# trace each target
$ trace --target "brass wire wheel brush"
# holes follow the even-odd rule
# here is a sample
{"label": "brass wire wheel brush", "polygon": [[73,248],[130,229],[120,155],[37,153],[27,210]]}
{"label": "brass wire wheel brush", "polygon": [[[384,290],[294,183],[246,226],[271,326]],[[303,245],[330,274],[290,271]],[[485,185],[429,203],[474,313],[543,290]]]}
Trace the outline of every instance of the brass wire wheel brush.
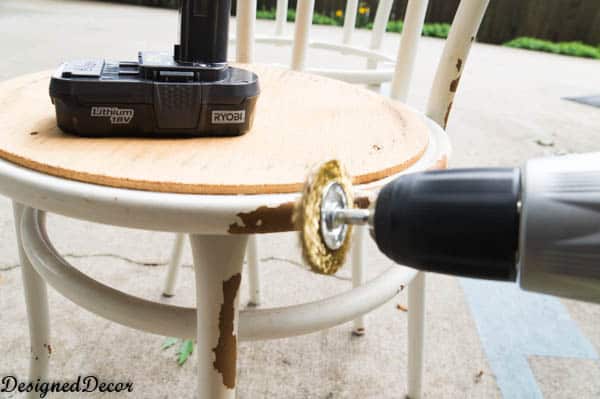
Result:
{"label": "brass wire wheel brush", "polygon": [[304,258],[314,272],[329,275],[336,273],[344,263],[349,249],[352,225],[337,222],[334,211],[351,208],[354,202],[352,191],[351,179],[339,161],[333,160],[325,163],[316,170],[309,178],[305,186],[301,200],[296,204],[294,215],[294,224],[299,228]]}

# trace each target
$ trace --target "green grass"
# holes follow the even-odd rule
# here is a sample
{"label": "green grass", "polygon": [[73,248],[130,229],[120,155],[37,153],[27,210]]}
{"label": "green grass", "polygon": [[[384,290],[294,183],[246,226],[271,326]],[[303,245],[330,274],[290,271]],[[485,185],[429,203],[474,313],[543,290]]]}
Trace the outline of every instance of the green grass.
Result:
{"label": "green grass", "polygon": [[450,30],[450,24],[444,23],[425,23],[423,30],[423,35],[426,36],[441,38],[447,38]]}
{"label": "green grass", "polygon": [[[323,14],[318,13],[314,13],[313,18],[313,24],[322,25],[342,26],[344,19],[331,17]],[[261,9],[257,11],[257,19],[263,19],[272,20],[276,19],[276,10],[271,10]],[[287,22],[294,22],[296,18],[296,13],[294,9],[289,9],[287,15]]]}
{"label": "green grass", "polygon": [[[520,37],[504,44],[504,46],[552,53],[572,56],[589,58],[600,59],[600,46],[597,47],[579,42],[554,42],[528,37]],[[425,23],[423,29],[423,35],[426,36],[440,38],[447,38],[451,25],[446,23]],[[318,13],[315,13],[313,17],[313,24],[322,25],[342,26],[344,21],[343,17],[334,17]],[[388,32],[401,33],[403,29],[403,21],[399,20],[389,21],[386,30]],[[260,19],[275,19],[276,15],[275,10],[259,10],[256,15]],[[374,23],[366,22],[361,24],[359,19],[358,28],[372,29]],[[291,22],[295,21],[295,10],[288,10],[287,20]]]}
{"label": "green grass", "polygon": [[194,342],[191,340],[183,340],[176,338],[169,337],[165,340],[161,348],[162,350],[166,350],[174,346],[179,343],[179,346],[176,352],[177,362],[179,366],[183,366],[187,361],[192,354],[194,350]]}
{"label": "green grass", "polygon": [[[600,45],[595,46],[576,41],[572,42],[553,42],[545,40],[528,37],[520,37],[503,44],[504,46],[578,57],[600,59]],[[444,23],[424,23],[423,35],[432,37],[443,38],[447,38],[450,28],[450,24]],[[179,0],[111,0],[124,3],[149,5],[163,7],[176,8]],[[320,25],[342,26],[344,21],[344,17],[331,16],[315,12],[313,18],[313,23]],[[277,17],[274,9],[258,9],[256,18],[273,20]],[[389,21],[386,29],[388,32],[401,33],[403,28],[403,23],[400,19],[393,21]],[[357,17],[357,28],[372,29],[374,23],[368,22],[369,14]],[[295,21],[296,14],[294,9],[289,9],[287,16],[287,20],[291,22]]]}
{"label": "green grass", "polygon": [[[386,31],[389,32],[401,33],[403,29],[403,21],[399,20],[394,20],[396,21],[389,21],[387,25]],[[372,26],[368,28],[371,30]]]}
{"label": "green grass", "polygon": [[[442,38],[447,38],[450,27],[450,24],[442,23],[425,23],[423,30],[423,35],[428,36]],[[313,18],[313,24],[320,25],[343,26],[344,21],[344,17],[334,17],[318,13],[314,13]],[[388,32],[401,33],[403,28],[403,21],[399,20],[394,21],[389,21],[386,29]],[[257,18],[274,20],[276,18],[276,14],[275,10],[264,10],[257,10]],[[361,24],[359,18],[357,26],[359,28],[372,29],[374,23],[370,22]],[[294,22],[296,15],[295,10],[288,10],[287,22]]]}
{"label": "green grass", "polygon": [[547,52],[557,54],[587,58],[600,59],[600,46],[597,47],[579,42],[554,42],[528,37],[520,37],[504,44],[504,46],[523,49]]}

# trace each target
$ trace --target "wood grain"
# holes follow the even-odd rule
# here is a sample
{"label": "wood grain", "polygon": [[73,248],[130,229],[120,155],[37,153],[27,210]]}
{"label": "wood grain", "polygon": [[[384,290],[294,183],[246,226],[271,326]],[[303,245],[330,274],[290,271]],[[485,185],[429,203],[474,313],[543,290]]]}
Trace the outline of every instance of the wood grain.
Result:
{"label": "wood grain", "polygon": [[0,157],[28,168],[64,178],[109,186],[163,192],[210,194],[243,194],[286,193],[300,191],[307,174],[316,165],[330,159],[342,160],[356,184],[375,181],[403,170],[420,158],[428,143],[428,130],[418,115],[404,106],[359,87],[320,77],[266,66],[254,65],[249,67],[259,74],[262,92],[257,107],[254,128],[244,136],[232,138],[157,139],[123,138],[90,139],[65,134],[56,127],[54,112],[48,93],[50,72],[41,72],[0,83]]}

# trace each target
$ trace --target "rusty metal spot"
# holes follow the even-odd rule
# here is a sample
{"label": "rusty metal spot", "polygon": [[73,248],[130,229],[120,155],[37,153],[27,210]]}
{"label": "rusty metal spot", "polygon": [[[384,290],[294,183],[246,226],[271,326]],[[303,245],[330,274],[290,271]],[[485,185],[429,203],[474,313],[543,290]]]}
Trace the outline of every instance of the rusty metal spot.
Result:
{"label": "rusty metal spot", "polygon": [[218,372],[222,375],[223,383],[227,388],[235,389],[236,377],[237,353],[237,338],[234,333],[235,301],[241,282],[241,274],[237,273],[228,280],[223,282],[223,295],[224,299],[221,308],[219,316],[219,339],[217,345],[213,350],[215,354],[215,360],[213,365]]}
{"label": "rusty metal spot", "polygon": [[367,196],[363,197],[356,197],[354,200],[354,206],[361,209],[367,209],[370,207],[371,203],[370,198]]}
{"label": "rusty metal spot", "polygon": [[40,134],[36,131],[34,131],[29,134],[32,136],[34,136]]}
{"label": "rusty metal spot", "polygon": [[463,62],[461,58],[458,58],[456,66],[458,72],[460,72],[462,67]]}
{"label": "rusty metal spot", "polygon": [[459,75],[456,79],[451,82],[450,87],[450,92],[454,93],[456,92],[460,81],[461,75]]}
{"label": "rusty metal spot", "polygon": [[379,145],[375,144],[372,147],[373,150],[378,151],[382,150],[383,147]]}
{"label": "rusty metal spot", "polygon": [[445,129],[447,126],[448,121],[450,113],[452,108],[453,102],[450,102],[448,106],[448,108],[444,118],[444,124],[443,128]]}
{"label": "rusty metal spot", "polygon": [[292,231],[296,230],[292,218],[293,217],[294,203],[284,203],[277,207],[273,208],[267,206],[263,206],[251,212],[236,214],[242,220],[242,226],[236,222],[230,225],[228,232],[231,234],[260,234],[281,232]]}
{"label": "rusty metal spot", "polygon": [[404,306],[400,304],[397,304],[397,309],[403,312],[408,312],[408,308],[407,308]]}
{"label": "rusty metal spot", "polygon": [[47,345],[48,354],[51,355],[52,353],[52,348],[50,344]]}

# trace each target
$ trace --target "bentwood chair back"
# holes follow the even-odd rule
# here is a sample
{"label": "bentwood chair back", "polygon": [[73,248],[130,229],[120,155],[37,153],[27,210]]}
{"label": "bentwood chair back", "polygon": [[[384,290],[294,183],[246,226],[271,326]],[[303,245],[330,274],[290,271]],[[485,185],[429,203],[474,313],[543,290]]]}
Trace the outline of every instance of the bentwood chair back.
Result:
{"label": "bentwood chair back", "polygon": [[[391,15],[393,0],[380,0],[376,12],[369,47],[365,48],[353,44],[356,20],[359,4],[359,0],[348,0],[340,39],[337,43],[311,40],[310,35],[314,10],[315,0],[298,0],[297,5],[293,36],[286,36],[285,32],[288,4],[288,0],[278,0],[274,33],[269,36],[255,36],[255,26],[257,6],[257,0],[238,0],[237,7],[236,59],[240,63],[254,63],[254,51],[255,43],[265,43],[292,46],[292,52],[289,67],[294,70],[303,70],[358,84],[380,85],[386,82],[392,82],[391,97],[404,102],[408,95],[420,39],[429,0],[408,0],[404,21],[404,25],[397,54],[395,59],[381,53],[383,37]],[[469,52],[490,0],[462,0],[458,8],[443,53],[437,68],[426,114],[444,127],[447,114],[458,86],[457,78],[461,75],[467,60]],[[308,65],[310,48],[323,49],[366,58],[365,69],[348,69],[319,66],[313,67]],[[394,67],[386,67],[390,62]]]}

